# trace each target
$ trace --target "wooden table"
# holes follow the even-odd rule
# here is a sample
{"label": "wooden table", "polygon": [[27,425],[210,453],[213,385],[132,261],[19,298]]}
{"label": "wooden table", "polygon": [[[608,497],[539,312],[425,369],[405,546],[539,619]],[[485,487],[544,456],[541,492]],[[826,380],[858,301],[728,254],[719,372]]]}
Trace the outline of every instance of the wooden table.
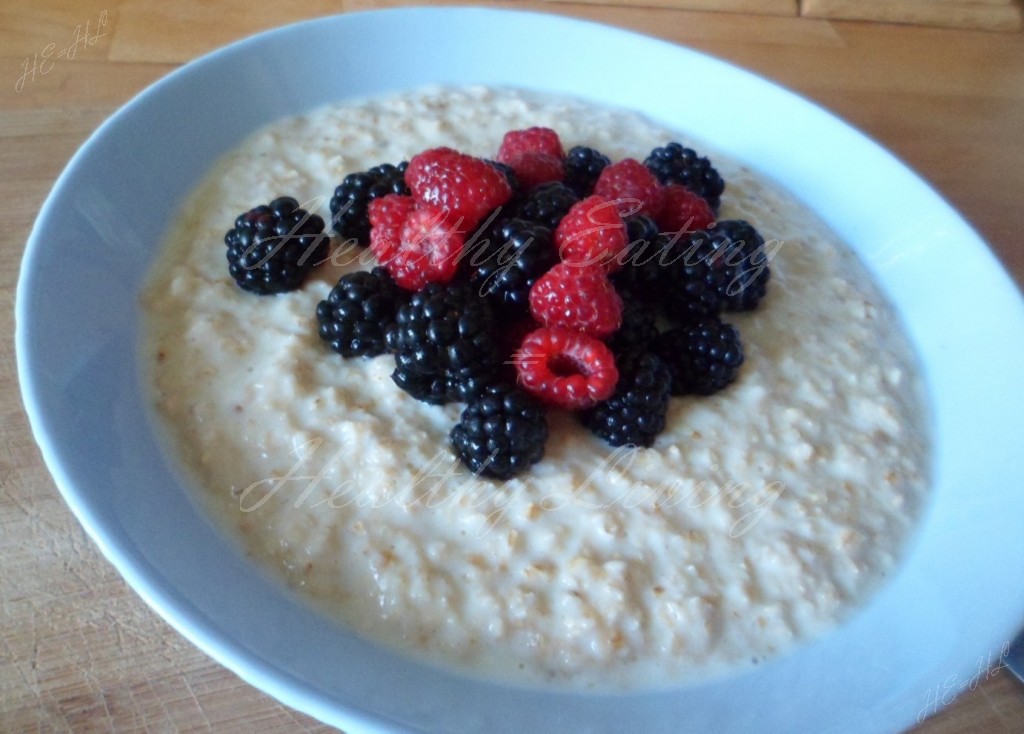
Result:
{"label": "wooden table", "polygon": [[[70,515],[43,465],[22,410],[15,369],[12,308],[0,311],[0,447],[0,731],[326,731],[326,727],[273,701],[217,665],[176,634],[131,592]],[[1021,283],[1024,268],[1024,35],[638,7],[633,0],[622,5],[500,1],[492,4],[587,17],[677,41],[740,64],[824,104],[889,147],[937,187],[975,225]],[[287,3],[258,0],[164,3],[147,0],[7,0],[0,11],[0,195],[5,225],[0,233],[0,293],[13,306],[18,267],[32,223],[53,182],[77,147],[109,114],[144,87],[195,56],[250,33],[309,17],[390,4],[379,0],[312,0],[296,11]],[[1006,733],[1024,731],[1024,691],[1006,671],[998,670],[942,711],[946,691],[921,692],[921,713],[939,712],[915,731]]]}

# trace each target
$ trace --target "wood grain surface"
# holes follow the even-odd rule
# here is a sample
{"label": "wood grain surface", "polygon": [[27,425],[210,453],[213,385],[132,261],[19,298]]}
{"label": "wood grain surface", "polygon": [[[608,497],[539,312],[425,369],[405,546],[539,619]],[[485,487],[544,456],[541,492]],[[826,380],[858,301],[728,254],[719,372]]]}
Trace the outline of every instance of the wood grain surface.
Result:
{"label": "wood grain surface", "polygon": [[[132,593],[87,537],[60,498],[35,446],[21,405],[13,344],[13,305],[19,264],[34,218],[57,176],[80,144],[117,107],[180,64],[236,38],[304,18],[387,5],[379,0],[314,0],[300,5],[260,0],[157,2],[150,0],[5,0],[0,10],[0,194],[4,225],[0,233],[0,299],[0,462],[0,732],[214,731],[221,732],[296,732],[328,730],[323,725],[286,708],[239,680],[187,643]],[[647,7],[624,0],[623,5],[503,1],[489,4],[590,18],[645,32],[718,55],[794,89],[829,108],[883,143],[935,185],[980,231],[1020,283],[1024,280],[1024,74],[1024,35]],[[1024,732],[1024,689],[997,665],[946,707],[960,681],[942,691],[920,691],[921,733],[1007,734]],[[727,95],[717,103],[743,114],[759,114]]]}

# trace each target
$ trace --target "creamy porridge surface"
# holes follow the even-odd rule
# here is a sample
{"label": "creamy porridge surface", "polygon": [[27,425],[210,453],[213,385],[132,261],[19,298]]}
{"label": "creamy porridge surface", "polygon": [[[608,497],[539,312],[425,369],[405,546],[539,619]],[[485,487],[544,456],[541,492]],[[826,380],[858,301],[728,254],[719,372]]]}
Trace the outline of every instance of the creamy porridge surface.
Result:
{"label": "creamy porridge surface", "polygon": [[728,183],[720,217],[748,219],[769,242],[772,273],[768,296],[756,312],[725,316],[740,329],[747,360],[736,383],[711,398],[673,398],[666,430],[650,450],[613,450],[566,416],[553,412],[545,459],[529,473],[506,482],[476,478],[456,461],[446,439],[463,406],[433,406],[415,401],[392,384],[393,358],[342,360],[316,334],[315,308],[342,272],[373,266],[368,252],[337,257],[297,293],[257,298],[237,288],[226,271],[223,236],[238,214],[281,195],[292,195],[329,220],[328,196],[346,174],[442,145],[492,158],[505,130],[539,125],[554,127],[567,145],[590,144],[613,158],[644,157],[652,147],[683,138],[630,113],[525,93],[477,88],[427,90],[325,109],[268,126],[220,161],[189,199],[152,272],[144,296],[145,358],[158,413],[212,512],[259,558],[317,604],[364,634],[432,660],[490,677],[598,688],[659,685],[756,663],[829,629],[862,603],[897,562],[924,500],[928,458],[922,395],[912,354],[890,309],[854,256],[802,206],[761,176],[709,154]]}

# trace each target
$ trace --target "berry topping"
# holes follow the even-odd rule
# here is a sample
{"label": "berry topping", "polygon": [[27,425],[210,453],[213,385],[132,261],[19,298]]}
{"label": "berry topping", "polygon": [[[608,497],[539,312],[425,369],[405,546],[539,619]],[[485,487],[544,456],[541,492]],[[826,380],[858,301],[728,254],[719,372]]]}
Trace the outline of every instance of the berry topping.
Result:
{"label": "berry topping", "polygon": [[707,158],[699,156],[694,150],[687,148],[676,142],[672,142],[663,147],[654,148],[644,162],[662,184],[680,184],[706,200],[713,210],[717,212],[725,185],[721,177]]}
{"label": "berry topping", "polygon": [[624,217],[639,214],[656,219],[662,207],[661,194],[661,185],[652,172],[636,159],[627,158],[606,167],[602,170],[594,186],[594,193],[615,201],[619,212]]}
{"label": "berry topping", "polygon": [[514,358],[519,380],[524,390],[553,405],[571,409],[581,409],[590,407],[611,396],[614,391],[618,376],[614,358],[608,347],[598,339],[576,331],[558,327],[544,327],[531,332],[523,341]]}
{"label": "berry topping", "polygon": [[428,394],[445,393],[446,399],[458,399],[465,394],[467,387],[479,388],[497,372],[500,360],[496,341],[496,324],[491,305],[467,284],[461,283],[448,287],[433,282],[411,296],[410,301],[399,308],[394,323],[387,331],[386,343],[389,350],[395,353],[396,365],[395,382],[419,399],[423,399],[424,385],[430,386]]}
{"label": "berry topping", "polygon": [[397,284],[408,291],[419,290],[428,283],[447,283],[453,279],[458,270],[465,239],[464,235],[451,224],[452,216],[440,208],[421,204],[412,209],[408,214],[401,228],[398,248],[384,266],[391,274]]}
{"label": "berry topping", "polygon": [[660,334],[654,349],[668,367],[672,381],[672,394],[677,395],[693,394],[708,395],[715,393],[733,382],[744,359],[739,333],[734,327],[714,317],[707,317],[687,326],[676,328]]}
{"label": "berry topping", "polygon": [[368,208],[371,201],[392,194],[409,195],[410,191],[404,177],[409,162],[403,162],[397,166],[383,164],[362,172],[352,173],[346,176],[336,189],[330,203],[333,230],[344,240],[366,246],[369,242],[370,224]]}
{"label": "berry topping", "polygon": [[643,353],[619,360],[619,379],[614,393],[609,399],[582,413],[582,422],[595,434],[613,446],[651,446],[657,435],[664,430],[670,398],[671,375],[668,368],[655,354]]}
{"label": "berry topping", "polygon": [[383,268],[377,267],[370,272],[360,271],[343,275],[325,300],[319,302],[316,311],[320,337],[335,351],[345,357],[371,357],[386,352],[385,336],[387,328],[394,321],[400,298],[400,291]]}
{"label": "berry topping", "polygon": [[323,219],[300,208],[297,200],[291,197],[279,197],[267,205],[261,205],[237,217],[233,228],[225,234],[226,255],[230,275],[242,289],[261,295],[277,294],[299,288],[311,270],[328,256],[329,236],[323,231],[325,226]]}
{"label": "berry topping", "polygon": [[557,132],[550,128],[542,127],[532,127],[527,129],[508,131],[504,136],[497,154],[498,161],[514,166],[514,161],[522,155],[529,153],[537,153],[546,155],[561,161],[565,156],[564,150]]}
{"label": "berry topping", "polygon": [[549,327],[563,327],[580,331],[600,339],[606,338],[618,329],[622,318],[622,300],[615,290],[603,268],[595,265],[585,266],[566,263],[559,263],[537,280],[529,294],[530,312],[537,321]]}
{"label": "berry topping", "polygon": [[658,335],[657,320],[657,311],[653,305],[628,291],[620,291],[623,303],[621,325],[607,341],[609,346],[617,357],[625,353],[646,351],[652,346]]}
{"label": "berry topping", "polygon": [[469,232],[493,210],[504,204],[511,198],[512,190],[508,180],[504,174],[485,160],[460,153],[450,148],[429,149],[411,158],[405,177],[414,198],[420,203],[440,208],[452,215],[451,226],[457,227],[463,232]]}
{"label": "berry topping", "polygon": [[764,240],[754,227],[742,220],[723,220],[712,229],[690,235],[691,242],[702,242],[703,248],[714,252],[709,256],[717,272],[717,290],[723,309],[735,311],[754,309],[766,294],[770,273]]}
{"label": "berry topping", "polygon": [[562,181],[564,174],[562,159],[544,153],[532,152],[527,152],[512,158],[509,164],[513,169],[518,180],[524,188],[530,189],[543,184]]}
{"label": "berry topping", "polygon": [[539,186],[533,190],[520,206],[517,212],[518,217],[541,224],[554,231],[561,220],[581,198],[571,189],[561,182],[554,182]]}
{"label": "berry topping", "polygon": [[368,206],[368,219],[371,225],[369,240],[369,248],[381,265],[387,266],[393,258],[399,247],[403,225],[406,219],[415,206],[415,201],[409,196],[391,194],[371,201]]}
{"label": "berry topping", "polygon": [[691,232],[700,229],[706,229],[714,223],[715,215],[707,201],[680,184],[669,184],[662,189],[662,208],[658,216],[658,223],[664,233]]}
{"label": "berry topping", "polygon": [[488,298],[501,310],[523,314],[528,313],[530,291],[536,281],[554,265],[558,260],[549,229],[539,224],[515,218],[498,223],[486,245],[471,254],[470,263],[476,267],[470,280],[481,294]]}
{"label": "berry topping", "polygon": [[452,445],[458,457],[473,473],[502,479],[507,479],[526,470],[542,458],[548,434],[547,421],[543,409],[523,392],[504,385],[495,385],[487,388],[482,395],[468,404],[450,434]]}
{"label": "berry topping", "polygon": [[559,255],[564,262],[582,265],[602,265],[609,273],[621,268],[621,257],[627,249],[628,243],[625,225],[619,215],[614,201],[598,195],[593,195],[574,205],[558,224],[554,236]]}
{"label": "berry topping", "polygon": [[564,163],[564,182],[582,198],[593,193],[594,186],[601,173],[611,162],[608,158],[593,148],[577,146],[569,150]]}

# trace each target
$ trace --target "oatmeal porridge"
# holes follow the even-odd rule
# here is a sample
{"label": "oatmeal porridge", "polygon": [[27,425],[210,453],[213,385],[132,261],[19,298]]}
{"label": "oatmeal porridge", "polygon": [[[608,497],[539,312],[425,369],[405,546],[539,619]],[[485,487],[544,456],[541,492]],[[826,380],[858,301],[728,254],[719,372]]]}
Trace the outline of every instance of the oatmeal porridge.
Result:
{"label": "oatmeal porridge", "polygon": [[490,158],[507,130],[536,126],[554,127],[568,145],[590,145],[617,161],[681,137],[632,113],[516,91],[476,88],[425,90],[326,108],[265,127],[217,163],[186,204],[151,273],[144,295],[145,358],[156,409],[209,510],[261,562],[277,570],[288,584],[362,634],[432,661],[496,679],[602,689],[656,686],[757,663],[832,628],[863,603],[898,561],[924,501],[928,459],[925,411],[914,356],[891,309],[857,259],[803,206],[761,175],[708,153],[727,182],[719,218],[746,218],[765,236],[772,272],[768,294],[757,311],[726,316],[740,329],[746,360],[736,382],[713,397],[673,397],[665,430],[650,449],[610,448],[563,413],[551,411],[545,457],[528,472],[505,481],[476,477],[456,460],[446,438],[464,406],[420,403],[394,386],[391,357],[343,360],[318,339],[315,312],[341,274],[375,265],[368,250],[337,252],[297,292],[259,298],[236,287],[225,268],[223,235],[239,213],[287,193],[329,221],[326,199],[345,175],[440,145]]}

